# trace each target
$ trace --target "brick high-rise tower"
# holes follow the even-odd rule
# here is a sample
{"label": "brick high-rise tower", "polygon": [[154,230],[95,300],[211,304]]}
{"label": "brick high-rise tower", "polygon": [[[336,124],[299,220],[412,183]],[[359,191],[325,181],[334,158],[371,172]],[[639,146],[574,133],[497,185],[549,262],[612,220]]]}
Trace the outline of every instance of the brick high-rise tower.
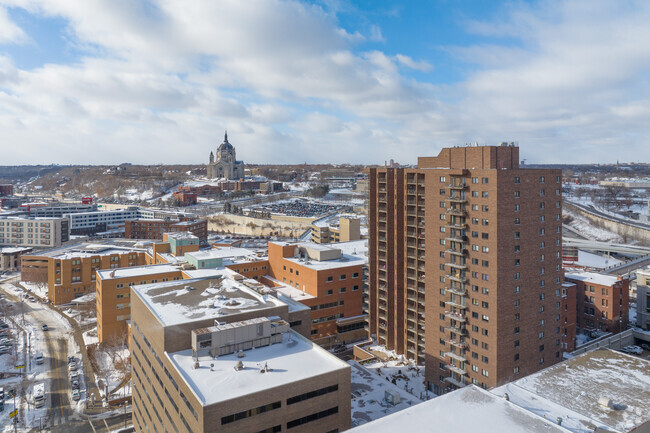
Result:
{"label": "brick high-rise tower", "polygon": [[562,294],[561,251],[561,170],[519,168],[519,147],[505,145],[444,148],[437,157],[420,157],[417,168],[374,168],[370,174],[370,329],[380,343],[426,366],[426,378],[434,392],[443,393],[469,383],[492,387],[544,368],[561,359],[561,312]]}

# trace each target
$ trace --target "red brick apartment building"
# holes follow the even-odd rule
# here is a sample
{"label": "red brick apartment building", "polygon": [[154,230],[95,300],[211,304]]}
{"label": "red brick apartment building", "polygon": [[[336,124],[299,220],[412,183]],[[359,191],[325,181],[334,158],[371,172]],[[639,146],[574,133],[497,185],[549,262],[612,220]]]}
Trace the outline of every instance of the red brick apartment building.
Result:
{"label": "red brick apartment building", "polygon": [[488,388],[540,370],[561,360],[562,345],[561,192],[561,170],[519,168],[519,147],[504,144],[497,146],[444,148],[437,157],[419,157],[417,168],[374,168],[370,170],[369,249],[370,269],[369,329],[378,342],[426,366],[426,376],[430,389],[439,394],[473,383]]}
{"label": "red brick apartment building", "polygon": [[577,327],[585,331],[598,331],[618,333],[626,329],[629,321],[629,279],[624,279],[620,277],[578,270],[567,270],[565,274],[566,281],[576,284]]}
{"label": "red brick apartment building", "polygon": [[366,318],[363,314],[362,280],[365,261],[364,257],[344,254],[338,248],[311,243],[293,243],[269,242],[268,261],[270,268],[268,274],[278,282],[265,281],[273,286],[279,283],[294,289],[292,290],[278,288],[280,292],[311,308],[311,338],[321,344],[327,344],[358,339],[366,335],[364,327]]}

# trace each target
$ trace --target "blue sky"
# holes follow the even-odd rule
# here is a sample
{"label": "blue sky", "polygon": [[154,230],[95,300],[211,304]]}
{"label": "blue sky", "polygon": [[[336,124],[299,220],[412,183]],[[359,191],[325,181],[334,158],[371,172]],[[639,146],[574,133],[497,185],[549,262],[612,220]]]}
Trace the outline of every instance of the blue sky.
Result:
{"label": "blue sky", "polygon": [[226,128],[241,160],[258,163],[380,163],[391,158],[404,163],[415,163],[417,156],[437,154],[441,147],[473,142],[493,145],[501,141],[519,141],[522,157],[535,163],[578,162],[649,161],[650,71],[650,3],[641,0],[543,1],[497,1],[441,0],[437,1],[257,0],[198,0],[190,2],[179,0],[0,0],[0,126],[3,132],[3,164],[40,163],[204,163]]}

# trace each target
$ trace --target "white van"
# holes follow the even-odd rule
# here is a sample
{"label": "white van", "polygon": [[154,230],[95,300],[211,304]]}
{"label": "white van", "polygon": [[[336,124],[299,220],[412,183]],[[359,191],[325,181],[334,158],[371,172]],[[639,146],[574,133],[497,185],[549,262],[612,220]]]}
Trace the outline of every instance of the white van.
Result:
{"label": "white van", "polygon": [[36,354],[34,359],[36,364],[39,365],[43,364],[44,363],[44,359],[43,354],[39,352],[39,353]]}

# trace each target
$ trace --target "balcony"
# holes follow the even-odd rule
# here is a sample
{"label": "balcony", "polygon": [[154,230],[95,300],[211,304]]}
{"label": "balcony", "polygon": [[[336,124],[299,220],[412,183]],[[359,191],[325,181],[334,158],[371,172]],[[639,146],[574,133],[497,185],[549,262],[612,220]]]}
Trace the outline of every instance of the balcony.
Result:
{"label": "balcony", "polygon": [[443,328],[448,332],[452,332],[459,335],[469,335],[467,330],[464,326],[460,326],[450,325]]}
{"label": "balcony", "polygon": [[[466,386],[466,384],[462,381],[456,379],[452,377],[446,377],[443,381],[450,383],[455,386],[459,388]],[[456,373],[461,375],[465,375],[467,373],[460,373],[456,371],[454,371],[456,370],[463,371],[457,368],[455,366],[455,370],[451,370],[449,371],[453,371]],[[454,367],[453,366],[449,366],[452,367]]]}
{"label": "balcony", "polygon": [[452,352],[445,352],[445,357],[451,358],[463,363],[466,362],[467,359],[463,356],[459,354]]}
{"label": "balcony", "polygon": [[445,301],[445,303],[447,306],[454,307],[461,309],[466,309],[467,307],[466,305],[452,301]]}
{"label": "balcony", "polygon": [[468,346],[467,345],[465,342],[462,342],[458,340],[452,339],[446,339],[445,341],[449,344],[453,346],[460,348],[458,349],[466,350]]}
{"label": "balcony", "polygon": [[462,323],[465,323],[467,319],[465,315],[457,312],[447,311],[445,311],[445,317],[449,318],[450,319],[455,320]]}
{"label": "balcony", "polygon": [[445,197],[445,201],[452,203],[458,203],[463,204],[467,202],[467,198],[466,200],[465,196],[457,195],[453,195],[455,196],[450,196],[446,198]]}
{"label": "balcony", "polygon": [[466,263],[459,263],[453,262],[452,262],[445,263],[446,266],[458,269],[465,270],[467,269],[467,267]]}
{"label": "balcony", "polygon": [[465,235],[454,234],[450,234],[449,236],[444,239],[454,242],[465,243],[469,242],[469,238]]}
{"label": "balcony", "polygon": [[468,254],[468,250],[466,249],[460,249],[450,248],[445,250],[446,253],[458,256],[465,256]]}
{"label": "balcony", "polygon": [[446,224],[445,225],[445,226],[452,229],[461,230],[467,230],[468,227],[466,223],[450,222]]}
{"label": "balcony", "polygon": [[446,214],[451,215],[459,216],[461,217],[465,217],[467,216],[467,212],[465,210],[454,208],[449,208],[446,210]]}
{"label": "balcony", "polygon": [[461,183],[453,183],[448,185],[448,188],[452,190],[463,190],[467,188],[467,184],[463,182]]}
{"label": "balcony", "polygon": [[466,288],[446,287],[445,290],[448,293],[450,293],[461,296],[466,296],[467,294],[467,290]]}
{"label": "balcony", "polygon": [[468,278],[466,276],[459,274],[450,274],[445,277],[449,280],[464,284],[468,282]]}

